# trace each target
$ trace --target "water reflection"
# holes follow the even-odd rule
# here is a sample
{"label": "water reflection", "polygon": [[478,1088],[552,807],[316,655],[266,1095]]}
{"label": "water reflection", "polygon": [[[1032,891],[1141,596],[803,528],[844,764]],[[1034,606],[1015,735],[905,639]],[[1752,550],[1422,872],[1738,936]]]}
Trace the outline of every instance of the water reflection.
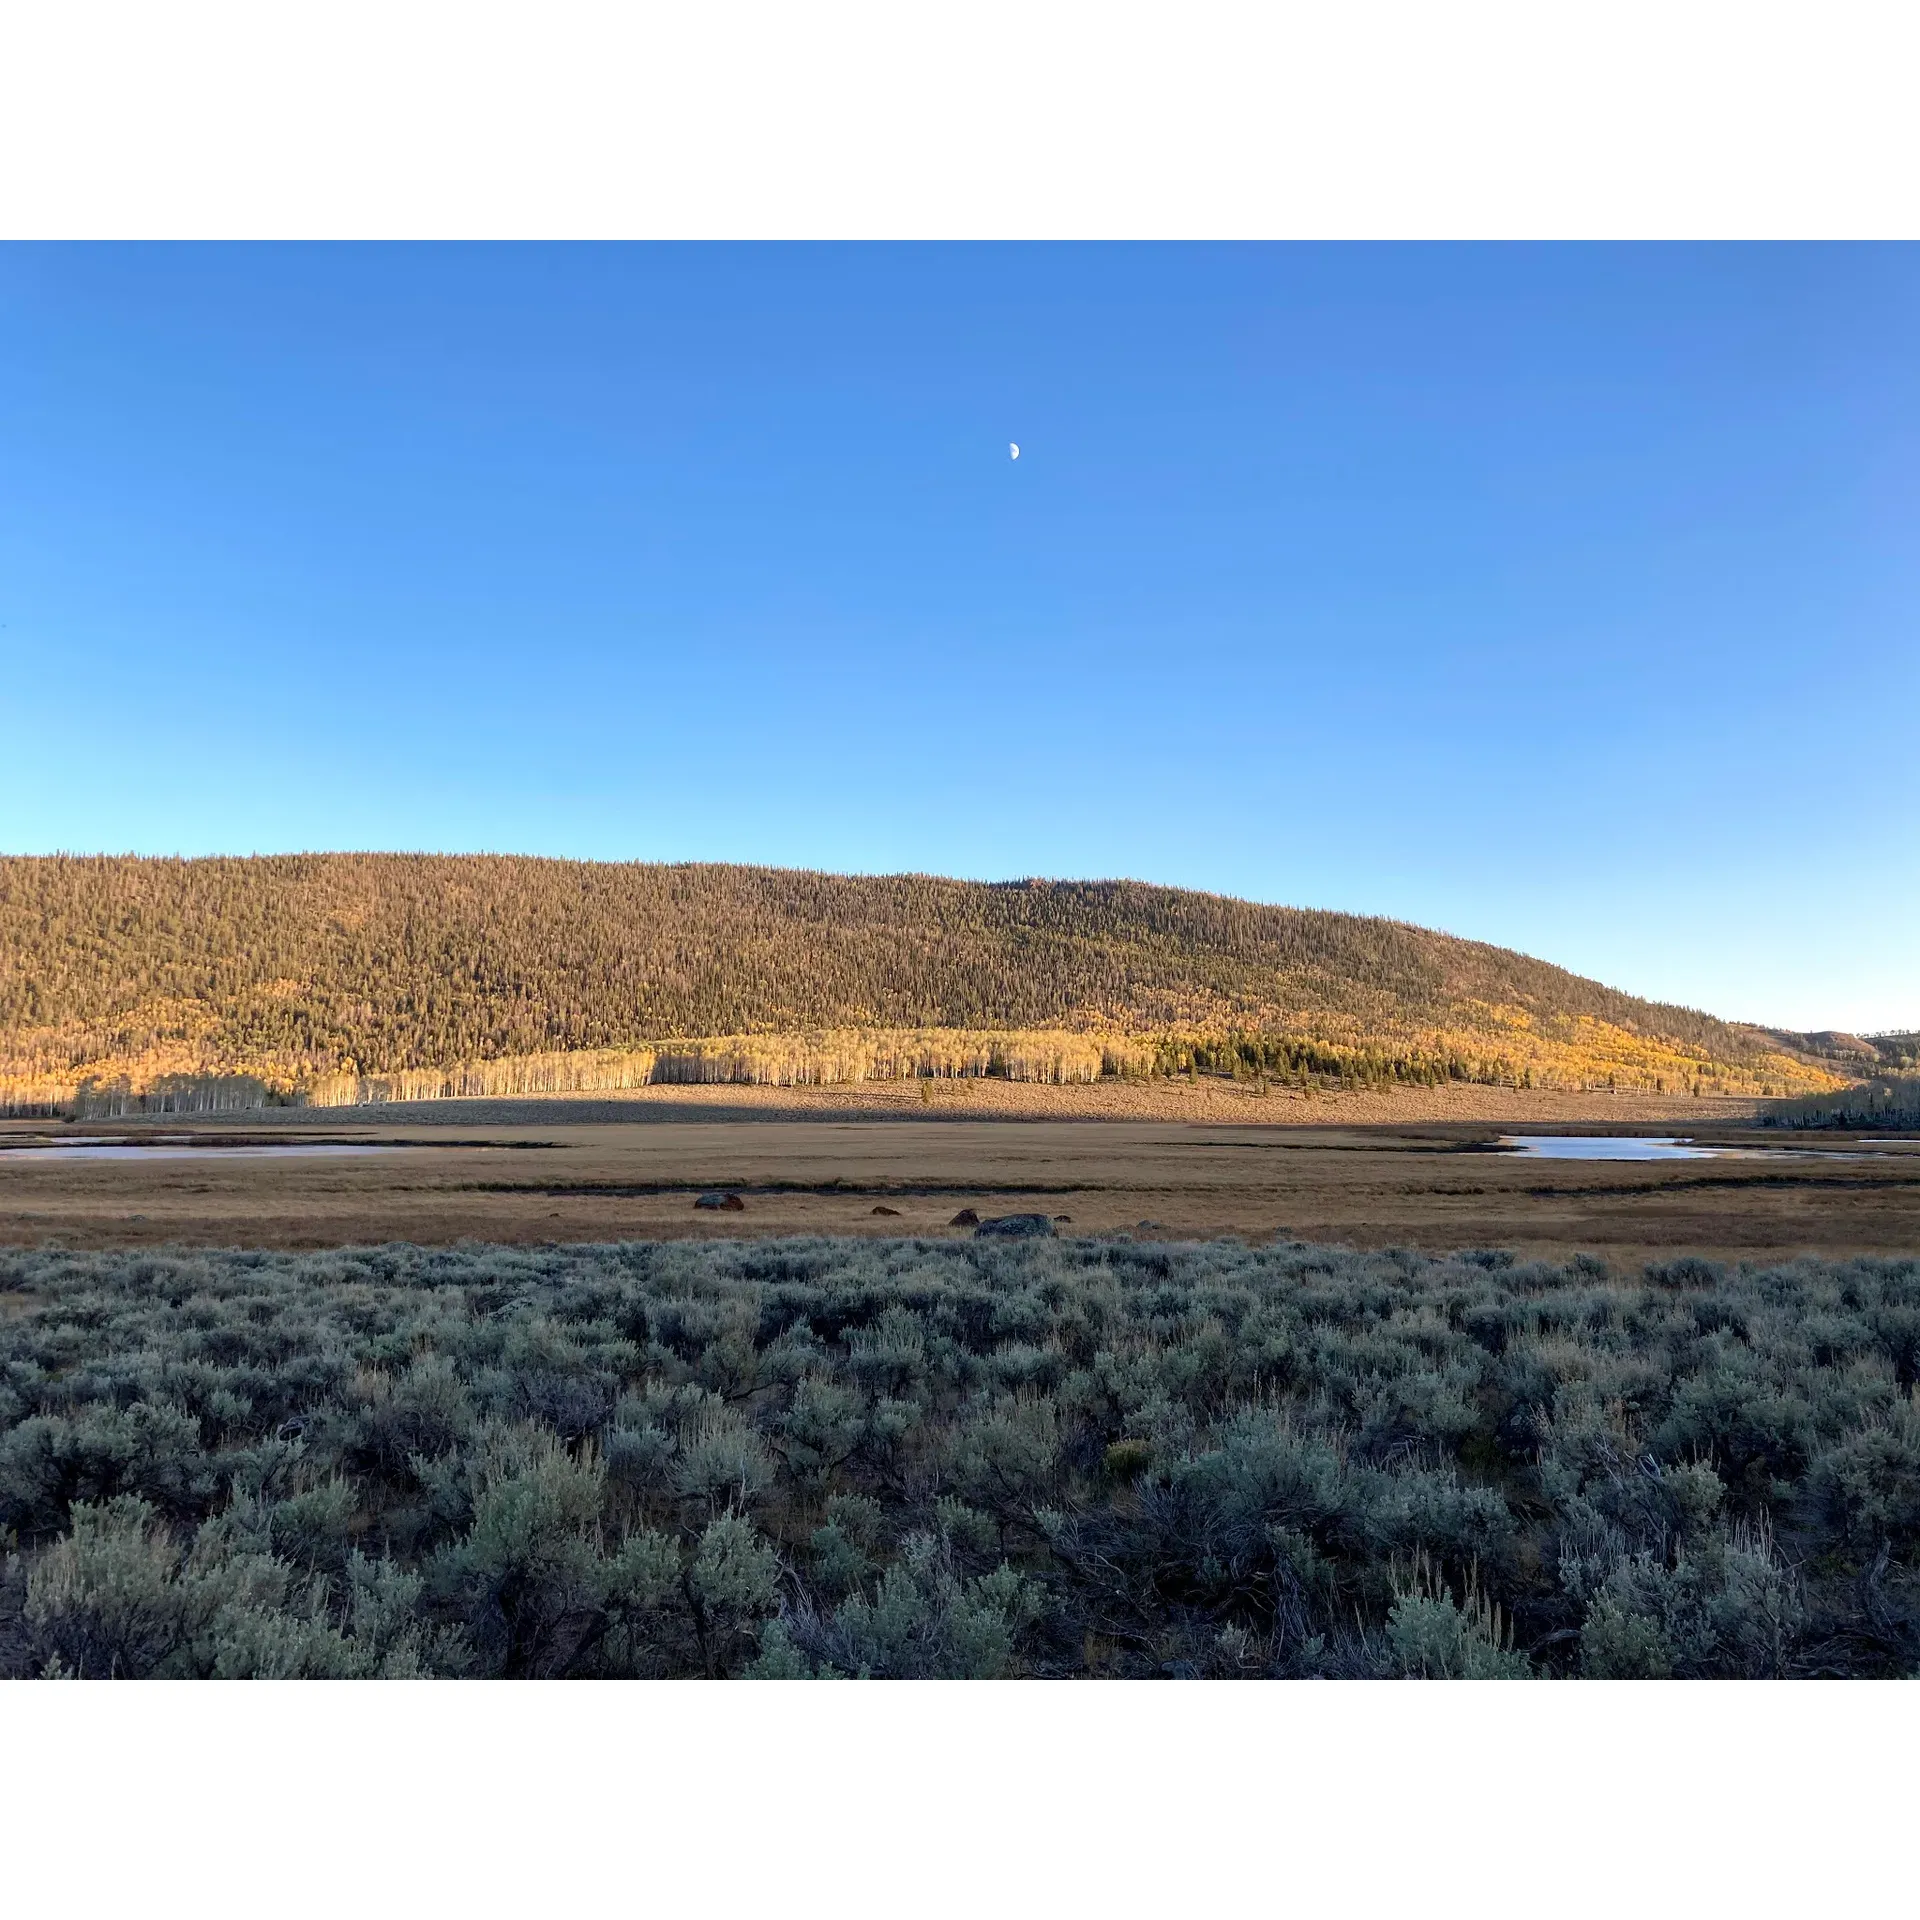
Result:
{"label": "water reflection", "polygon": [[1733,1150],[1699,1146],[1675,1137],[1661,1136],[1632,1137],[1598,1136],[1501,1136],[1500,1146],[1529,1156],[1552,1159],[1641,1161],[1719,1157]]}
{"label": "water reflection", "polygon": [[365,1155],[407,1150],[404,1146],[389,1144],[348,1144],[318,1143],[219,1146],[135,1143],[131,1144],[62,1144],[46,1146],[0,1148],[0,1159],[68,1160],[83,1159],[140,1160],[209,1158],[290,1157]]}

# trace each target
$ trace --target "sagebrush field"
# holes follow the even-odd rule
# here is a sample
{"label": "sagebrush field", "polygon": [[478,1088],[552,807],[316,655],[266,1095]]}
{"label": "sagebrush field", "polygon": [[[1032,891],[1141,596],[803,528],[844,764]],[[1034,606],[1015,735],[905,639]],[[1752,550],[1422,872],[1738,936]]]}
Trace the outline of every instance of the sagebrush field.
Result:
{"label": "sagebrush field", "polygon": [[385,1246],[314,1254],[0,1252],[0,1668],[15,1675],[1904,1676],[1920,1668],[1920,1260],[1867,1258],[1726,1269],[1690,1259],[1618,1274],[1591,1259],[1525,1266],[1505,1256],[1045,1238],[1031,1242],[819,1239],[530,1248]]}

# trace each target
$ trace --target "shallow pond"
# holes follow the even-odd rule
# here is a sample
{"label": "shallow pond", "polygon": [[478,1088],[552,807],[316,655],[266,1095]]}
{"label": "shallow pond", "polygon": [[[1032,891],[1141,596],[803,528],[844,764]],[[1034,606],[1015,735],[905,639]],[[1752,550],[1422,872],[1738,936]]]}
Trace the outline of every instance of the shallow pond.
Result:
{"label": "shallow pond", "polygon": [[[1654,1161],[1710,1158],[1779,1160],[1792,1159],[1855,1160],[1870,1155],[1858,1141],[1843,1149],[1785,1145],[1702,1145],[1678,1136],[1604,1136],[1504,1135],[1495,1150],[1513,1152],[1527,1157],[1587,1161]],[[1873,1144],[1900,1145],[1899,1141]]]}
{"label": "shallow pond", "polygon": [[1720,1157],[1740,1150],[1699,1146],[1675,1137],[1511,1135],[1500,1138],[1502,1148],[1533,1157],[1556,1159],[1638,1161]]}
{"label": "shallow pond", "polygon": [[295,1157],[369,1155],[408,1150],[405,1146],[389,1144],[349,1144],[317,1143],[254,1145],[120,1144],[83,1144],[63,1143],[58,1145],[0,1148],[0,1159],[69,1160],[83,1159],[144,1160],[185,1158],[226,1159],[249,1157]]}

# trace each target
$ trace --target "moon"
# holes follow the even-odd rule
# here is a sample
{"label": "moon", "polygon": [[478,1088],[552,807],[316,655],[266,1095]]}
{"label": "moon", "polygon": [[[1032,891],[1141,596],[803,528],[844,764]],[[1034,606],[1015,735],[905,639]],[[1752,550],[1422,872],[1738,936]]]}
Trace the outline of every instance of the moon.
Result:
{"label": "moon", "polygon": [[1017,461],[1020,456],[1020,449],[1018,443],[1009,443],[1010,458]]}

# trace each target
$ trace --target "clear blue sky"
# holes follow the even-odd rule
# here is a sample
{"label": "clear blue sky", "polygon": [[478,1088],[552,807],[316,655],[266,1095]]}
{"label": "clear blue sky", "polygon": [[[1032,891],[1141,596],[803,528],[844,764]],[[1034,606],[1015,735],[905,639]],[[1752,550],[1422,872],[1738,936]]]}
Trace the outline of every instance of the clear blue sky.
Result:
{"label": "clear blue sky", "polygon": [[478,849],[1002,876],[1134,876],[1283,902],[1378,912],[1520,947],[1633,990],[1793,1025],[1920,1026],[1920,253],[1912,249],[1193,248],[0,249],[0,850],[190,852],[341,848]]}

